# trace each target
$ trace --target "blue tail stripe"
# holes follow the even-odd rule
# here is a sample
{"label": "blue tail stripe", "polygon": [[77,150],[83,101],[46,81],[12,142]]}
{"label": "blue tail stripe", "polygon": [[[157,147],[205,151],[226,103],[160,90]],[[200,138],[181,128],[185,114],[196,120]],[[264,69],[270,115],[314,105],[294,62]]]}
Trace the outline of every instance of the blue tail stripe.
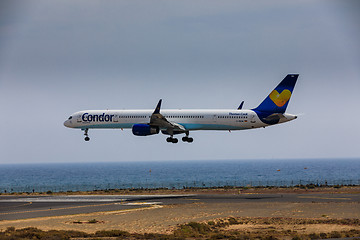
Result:
{"label": "blue tail stripe", "polygon": [[257,111],[255,112],[276,113],[284,113],[286,110],[288,104],[295,85],[298,77],[300,75],[296,74],[288,74],[280,83],[266,98],[257,108],[251,110]]}

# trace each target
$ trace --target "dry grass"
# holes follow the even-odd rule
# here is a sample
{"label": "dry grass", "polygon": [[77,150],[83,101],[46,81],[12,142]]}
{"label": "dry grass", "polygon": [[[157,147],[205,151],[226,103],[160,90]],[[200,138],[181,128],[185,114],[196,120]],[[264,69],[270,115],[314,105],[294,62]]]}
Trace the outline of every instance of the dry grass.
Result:
{"label": "dry grass", "polygon": [[[360,238],[360,219],[303,219],[281,218],[235,218],[231,217],[207,222],[192,222],[180,225],[170,234],[146,233],[142,234],[132,233],[120,230],[100,231],[93,233],[88,233],[77,231],[58,231],[52,230],[48,231],[44,231],[34,228],[15,229],[14,227],[9,227],[4,231],[0,232],[0,239],[8,240],[25,239],[51,239],[55,240],[60,239],[316,239],[339,238]],[[308,226],[312,226],[312,231],[303,231],[305,228],[309,230]],[[286,226],[292,226],[294,229],[287,229]],[[330,228],[335,226],[344,228]]]}

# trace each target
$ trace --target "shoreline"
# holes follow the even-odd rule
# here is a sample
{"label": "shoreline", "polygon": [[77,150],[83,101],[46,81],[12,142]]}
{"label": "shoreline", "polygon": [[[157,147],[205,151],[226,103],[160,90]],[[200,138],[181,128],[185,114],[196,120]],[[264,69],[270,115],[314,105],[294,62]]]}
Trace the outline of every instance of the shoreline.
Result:
{"label": "shoreline", "polygon": [[309,185],[303,185],[292,187],[275,187],[271,186],[265,187],[223,187],[201,188],[170,189],[166,188],[152,189],[112,189],[88,191],[80,191],[54,192],[50,191],[44,192],[22,192],[4,193],[0,193],[0,196],[38,196],[61,195],[141,195],[174,194],[245,194],[267,194],[265,193],[273,194],[292,193],[299,194],[314,193],[335,194],[339,193],[360,194],[360,185],[343,186],[339,185],[331,186],[318,186],[311,184]]}

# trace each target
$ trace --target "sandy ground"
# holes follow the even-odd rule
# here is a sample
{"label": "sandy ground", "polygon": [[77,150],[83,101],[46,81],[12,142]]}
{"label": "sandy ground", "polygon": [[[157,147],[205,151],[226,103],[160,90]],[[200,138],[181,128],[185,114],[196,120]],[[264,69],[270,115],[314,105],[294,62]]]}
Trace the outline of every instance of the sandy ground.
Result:
{"label": "sandy ground", "polygon": [[[6,221],[0,221],[0,229],[3,230],[11,226],[16,228],[35,227],[44,230],[76,230],[91,233],[101,230],[108,230],[115,229],[139,233],[170,233],[180,224],[191,222],[200,222],[229,217],[277,217],[300,218],[332,218],[336,219],[343,218],[360,218],[360,203],[356,202],[340,203],[333,202],[319,203],[272,203],[268,202],[240,203],[228,203],[224,204],[214,203],[205,203],[196,202],[186,204],[159,206],[155,205],[145,209],[141,209],[95,213],[65,216]],[[279,230],[296,229],[307,232],[316,232],[337,231],[355,229],[360,230],[360,226],[345,226],[333,224],[329,224],[323,225],[318,224],[316,225],[303,225],[299,226],[287,225],[276,226],[248,225],[236,225],[231,227],[246,230],[274,227]],[[77,224],[73,221],[87,221],[95,218],[100,223],[90,224]]]}
{"label": "sandy ground", "polygon": [[298,233],[302,234],[321,233],[330,233],[336,231],[340,232],[343,231],[349,231],[353,229],[360,230],[360,226],[347,226],[336,224],[315,224],[293,225],[286,224],[278,225],[271,225],[251,224],[247,224],[245,225],[233,225],[227,228],[227,230],[231,230],[251,232],[266,231],[272,230],[283,231],[295,231]]}

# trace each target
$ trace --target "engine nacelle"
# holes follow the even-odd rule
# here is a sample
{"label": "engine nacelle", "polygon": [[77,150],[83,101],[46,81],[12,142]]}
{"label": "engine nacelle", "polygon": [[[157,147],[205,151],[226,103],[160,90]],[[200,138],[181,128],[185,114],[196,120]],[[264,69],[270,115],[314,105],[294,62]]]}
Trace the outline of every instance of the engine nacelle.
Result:
{"label": "engine nacelle", "polygon": [[132,130],[133,134],[137,136],[145,136],[157,134],[159,133],[159,128],[157,127],[152,127],[146,124],[135,124],[134,126],[133,124]]}

